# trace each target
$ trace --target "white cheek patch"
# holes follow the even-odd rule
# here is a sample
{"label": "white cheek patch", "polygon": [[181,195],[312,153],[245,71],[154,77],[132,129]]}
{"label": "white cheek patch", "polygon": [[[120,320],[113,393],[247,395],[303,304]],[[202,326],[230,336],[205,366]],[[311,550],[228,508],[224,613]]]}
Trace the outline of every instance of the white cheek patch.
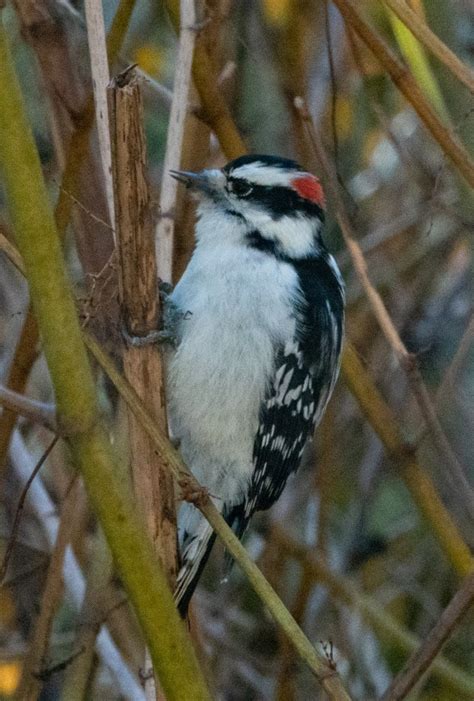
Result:
{"label": "white cheek patch", "polygon": [[264,237],[276,242],[281,245],[282,250],[289,256],[296,258],[303,257],[314,248],[316,236],[319,232],[321,225],[318,220],[310,219],[305,216],[285,216],[275,221],[268,217],[266,221],[259,222],[259,229]]}

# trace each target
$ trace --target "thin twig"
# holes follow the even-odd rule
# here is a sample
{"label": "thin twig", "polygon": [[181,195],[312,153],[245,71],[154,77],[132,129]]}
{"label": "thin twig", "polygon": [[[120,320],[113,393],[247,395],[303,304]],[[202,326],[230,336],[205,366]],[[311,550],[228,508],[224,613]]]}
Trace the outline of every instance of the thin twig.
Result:
{"label": "thin twig", "polygon": [[54,405],[34,400],[0,385],[0,404],[6,409],[22,416],[26,418],[33,423],[40,424],[55,433],[59,432],[56,420],[56,413]]}
{"label": "thin twig", "polygon": [[30,487],[33,481],[50,454],[60,437],[55,435],[35,466],[21,493],[16,509],[11,534],[9,538],[4,557],[0,569],[0,585],[2,584],[7,572],[10,559],[14,549],[25,501]]}
{"label": "thin twig", "polygon": [[196,37],[195,25],[196,19],[194,0],[181,0],[180,9],[180,25],[178,51],[172,101],[168,124],[167,142],[163,168],[163,174],[160,198],[160,217],[157,223],[155,235],[157,254],[158,274],[161,279],[167,282],[172,282],[174,233],[175,223],[175,212],[178,189],[178,183],[170,174],[170,170],[179,170],[181,163],[184,134],[191,84],[191,75]]}
{"label": "thin twig", "polygon": [[409,29],[418,40],[422,43],[469,89],[472,94],[474,94],[474,73],[469,67],[458,58],[456,54],[449,49],[429,27],[418,13],[412,10],[407,2],[402,0],[384,0],[385,3]]}
{"label": "thin twig", "polygon": [[85,0],[85,9],[90,60],[96,111],[96,118],[104,179],[110,220],[115,222],[112,172],[112,162],[108,108],[106,89],[110,79],[107,50],[105,27],[101,0]]}
{"label": "thin twig", "polygon": [[408,69],[391,50],[379,34],[371,28],[364,18],[357,4],[352,0],[333,0],[335,4],[348,24],[368,47],[380,62],[407,100],[413,107],[423,122],[443,151],[451,160],[470,185],[474,188],[474,163],[465,148],[453,134],[449,128],[443,125]]}
{"label": "thin twig", "polygon": [[59,183],[58,185],[60,190],[66,194],[89,218],[113,232],[114,232],[114,228],[106,221],[100,217],[96,215],[90,210],[76,197],[72,193],[68,191]]}
{"label": "thin twig", "polygon": [[410,656],[405,665],[392,682],[380,701],[401,701],[406,698],[409,693],[425,672],[433,663],[445,644],[465,617],[474,602],[474,573],[465,578],[460,588],[443,612],[436,624],[417,650]]}
{"label": "thin twig", "polygon": [[[25,391],[30,371],[39,354],[39,336],[36,321],[30,304],[16,345],[6,381],[8,389],[21,394]],[[17,414],[13,411],[3,412],[0,418],[0,473],[4,468],[7,461],[8,448],[11,436],[17,420]],[[21,272],[22,261],[17,259],[16,264]],[[0,249],[3,244],[0,239]]]}
{"label": "thin twig", "polygon": [[329,0],[326,0],[324,4],[325,25],[326,43],[329,69],[330,79],[331,119],[332,138],[333,142],[334,158],[336,166],[336,171],[338,171],[339,153],[339,143],[337,131],[337,92],[336,73],[335,69],[332,43],[330,13]]}

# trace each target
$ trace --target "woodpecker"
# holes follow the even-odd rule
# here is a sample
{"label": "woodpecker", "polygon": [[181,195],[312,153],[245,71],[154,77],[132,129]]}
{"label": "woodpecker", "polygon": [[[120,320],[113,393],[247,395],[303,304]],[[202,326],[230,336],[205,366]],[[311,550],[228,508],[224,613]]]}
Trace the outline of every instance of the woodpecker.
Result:
{"label": "woodpecker", "polygon": [[[170,428],[184,460],[200,483],[207,488],[215,503],[238,537],[242,536],[254,512],[269,508],[280,496],[290,475],[298,469],[305,447],[322,416],[338,376],[344,323],[344,286],[338,267],[322,241],[325,201],[320,181],[293,161],[275,156],[254,155],[237,158],[221,169],[207,169],[197,173],[176,171],[171,174],[189,188],[198,199],[195,249],[186,270],[170,296],[170,303],[177,312],[176,345],[169,353],[166,381]],[[192,504],[182,503],[178,518],[181,563],[175,596],[181,611],[185,611],[216,537],[206,520]]]}

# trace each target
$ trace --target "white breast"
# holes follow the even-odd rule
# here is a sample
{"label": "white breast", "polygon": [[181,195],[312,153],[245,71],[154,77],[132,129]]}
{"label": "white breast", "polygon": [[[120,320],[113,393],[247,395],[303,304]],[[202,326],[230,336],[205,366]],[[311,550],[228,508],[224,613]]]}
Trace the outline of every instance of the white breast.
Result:
{"label": "white breast", "polygon": [[234,501],[240,499],[243,486],[251,474],[253,444],[258,425],[260,405],[274,370],[274,344],[292,339],[295,328],[290,301],[296,290],[297,278],[292,267],[266,254],[226,240],[219,245],[214,241],[212,246],[199,245],[172,298],[185,314],[180,330],[182,341],[168,363],[167,388],[172,432],[180,441],[180,448],[185,460],[199,479],[217,496]]}

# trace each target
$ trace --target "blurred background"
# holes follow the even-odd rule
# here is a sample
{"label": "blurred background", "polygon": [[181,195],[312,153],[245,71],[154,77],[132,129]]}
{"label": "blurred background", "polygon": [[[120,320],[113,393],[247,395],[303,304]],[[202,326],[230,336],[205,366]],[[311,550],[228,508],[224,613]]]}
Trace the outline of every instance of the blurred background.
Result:
{"label": "blurred background", "polygon": [[[442,451],[426,425],[410,383],[378,325],[329,205],[325,240],[338,260],[347,284],[347,336],[389,413],[387,420],[401,435],[400,451],[389,454],[343,373],[314,442],[312,454],[273,509],[255,518],[244,544],[319,651],[335,665],[356,700],[379,699],[412,651],[424,639],[459,586],[464,564],[450,555],[447,515],[468,547],[474,540],[470,495],[451,468],[452,459],[468,480],[472,477],[474,447],[473,192],[423,125],[415,109],[398,91],[382,65],[346,24],[333,3],[316,0],[210,0],[200,7],[199,42],[207,48],[219,87],[249,151],[293,157],[317,172],[318,164],[293,107],[295,96],[303,96],[334,165],[356,237],[365,256],[370,280],[378,289],[407,349],[415,355],[449,453]],[[113,569],[107,549],[63,443],[57,442],[29,488],[19,517],[18,505],[25,483],[54,436],[47,429],[4,410],[0,418],[0,560],[5,557],[15,519],[19,524],[0,592],[0,698],[83,699],[137,698],[143,653],[139,630]],[[56,212],[82,321],[118,359],[116,267],[112,256],[113,240],[94,129],[79,156],[70,151],[72,134],[84,128],[87,101],[92,93],[84,7],[74,0],[11,0],[3,13],[52,203],[72,208],[71,223]],[[230,701],[324,699],[324,693],[272,622],[236,565],[223,581],[223,551],[217,546],[193,601],[192,632],[215,698]],[[142,72],[150,183],[157,212],[178,43],[164,3],[139,0],[120,4],[133,10],[125,38],[111,66],[112,75],[135,63]],[[370,26],[409,67],[427,101],[474,158],[474,97],[443,63],[432,57],[380,0],[359,3]],[[34,320],[30,314],[27,284],[8,259],[0,252],[0,383],[50,406],[54,399]],[[424,701],[474,699],[473,615],[461,621],[443,653],[445,660],[421,679],[409,698]],[[411,1],[407,2],[468,68],[474,64],[474,8],[470,0]],[[192,170],[227,160],[202,114],[199,94],[192,88],[181,167]],[[176,282],[192,250],[193,204],[180,193],[173,268]],[[110,385],[97,372],[97,382],[112,437],[127,462],[126,417]],[[441,500],[420,511],[403,451],[405,443],[415,450],[418,464]],[[45,590],[62,514],[68,517],[64,573]],[[26,694],[22,674],[31,667],[32,643],[42,649],[35,688]],[[73,192],[62,180],[69,157],[81,163]],[[13,241],[4,201],[0,198],[0,233]],[[103,0],[107,30],[118,12],[116,0]],[[48,605],[52,627],[38,631],[38,614]],[[101,644],[93,646],[101,624],[108,625]]]}

